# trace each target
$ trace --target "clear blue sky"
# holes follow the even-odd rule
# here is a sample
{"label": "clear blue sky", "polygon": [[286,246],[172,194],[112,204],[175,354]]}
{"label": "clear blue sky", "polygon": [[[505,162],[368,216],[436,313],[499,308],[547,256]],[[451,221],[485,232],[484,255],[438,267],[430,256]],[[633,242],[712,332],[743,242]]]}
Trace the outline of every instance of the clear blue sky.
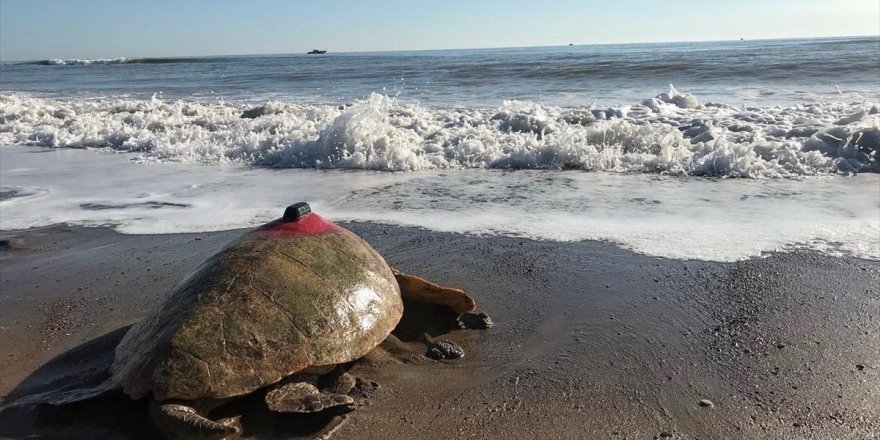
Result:
{"label": "clear blue sky", "polygon": [[59,58],[137,57],[300,52],[315,48],[342,51],[395,50],[641,42],[806,37],[880,34],[880,0],[570,0],[541,2],[534,0],[398,0],[376,1],[356,0],[238,0],[0,0],[0,61]]}

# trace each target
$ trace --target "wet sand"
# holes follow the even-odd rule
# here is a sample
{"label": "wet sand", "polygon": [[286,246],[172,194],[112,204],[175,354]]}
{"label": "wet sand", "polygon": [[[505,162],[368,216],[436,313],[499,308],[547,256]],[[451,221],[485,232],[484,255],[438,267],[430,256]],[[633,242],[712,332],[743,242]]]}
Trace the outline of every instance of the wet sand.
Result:
{"label": "wet sand", "polygon": [[[878,262],[797,252],[734,263],[668,260],[638,255],[601,242],[553,243],[514,238],[476,237],[373,224],[346,224],[375,246],[395,268],[467,290],[497,323],[490,331],[453,331],[445,337],[462,345],[468,355],[457,361],[369,362],[354,366],[352,372],[380,384],[356,410],[337,419],[333,439],[654,438],[877,438],[880,434],[880,266]],[[0,245],[0,395],[7,402],[56,382],[93,373],[108,361],[122,328],[138,320],[176,282],[241,231],[153,236],[120,235],[108,229],[59,226],[1,233],[18,238]],[[118,398],[50,412],[13,407],[0,413],[0,437],[67,438],[149,438],[156,434],[144,425],[143,404]]]}

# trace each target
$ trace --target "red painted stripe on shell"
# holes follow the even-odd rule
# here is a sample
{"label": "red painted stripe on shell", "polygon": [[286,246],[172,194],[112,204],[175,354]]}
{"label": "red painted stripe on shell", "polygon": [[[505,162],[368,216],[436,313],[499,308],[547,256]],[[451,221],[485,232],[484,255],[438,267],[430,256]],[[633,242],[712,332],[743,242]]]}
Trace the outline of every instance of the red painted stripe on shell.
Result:
{"label": "red painted stripe on shell", "polygon": [[321,235],[330,233],[341,232],[343,228],[333,223],[314,213],[310,213],[296,221],[286,222],[280,219],[269,223],[256,230],[271,237],[292,236],[304,236],[302,237]]}

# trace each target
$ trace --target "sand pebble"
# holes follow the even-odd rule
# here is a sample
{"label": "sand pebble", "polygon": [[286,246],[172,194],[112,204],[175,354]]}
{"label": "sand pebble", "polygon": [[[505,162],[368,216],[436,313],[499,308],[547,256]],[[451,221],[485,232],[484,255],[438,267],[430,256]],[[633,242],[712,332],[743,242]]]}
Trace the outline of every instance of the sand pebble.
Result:
{"label": "sand pebble", "polygon": [[699,405],[703,407],[714,407],[714,403],[710,400],[707,399],[703,399],[699,401]]}

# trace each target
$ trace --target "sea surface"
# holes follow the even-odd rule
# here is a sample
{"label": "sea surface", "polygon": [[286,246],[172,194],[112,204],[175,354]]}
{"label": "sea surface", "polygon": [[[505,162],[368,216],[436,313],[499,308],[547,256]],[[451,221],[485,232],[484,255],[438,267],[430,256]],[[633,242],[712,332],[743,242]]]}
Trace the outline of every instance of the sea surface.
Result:
{"label": "sea surface", "polygon": [[548,240],[604,239],[649,255],[729,261],[803,247],[833,254],[880,258],[880,37],[849,38],[366,53],[297,54],[211,57],[44,60],[0,63],[0,229],[13,229],[63,222],[111,226],[126,233],[167,233],[247,227],[278,216],[285,205],[303,199],[333,219],[378,221],[473,234],[511,235]]}

